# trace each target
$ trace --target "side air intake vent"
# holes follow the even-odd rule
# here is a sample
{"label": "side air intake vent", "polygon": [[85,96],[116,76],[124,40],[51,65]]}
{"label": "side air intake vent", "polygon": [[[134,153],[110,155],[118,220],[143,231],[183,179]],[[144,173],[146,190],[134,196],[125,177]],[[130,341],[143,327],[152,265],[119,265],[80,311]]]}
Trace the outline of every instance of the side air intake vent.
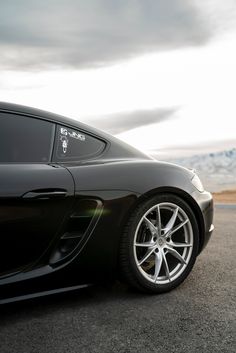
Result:
{"label": "side air intake vent", "polygon": [[101,201],[97,200],[91,200],[88,199],[84,200],[78,200],[68,221],[65,228],[63,233],[58,243],[51,256],[50,264],[55,264],[63,260],[71,255],[76,251],[77,252],[79,251],[84,240],[88,237],[92,230],[101,212],[102,206]]}

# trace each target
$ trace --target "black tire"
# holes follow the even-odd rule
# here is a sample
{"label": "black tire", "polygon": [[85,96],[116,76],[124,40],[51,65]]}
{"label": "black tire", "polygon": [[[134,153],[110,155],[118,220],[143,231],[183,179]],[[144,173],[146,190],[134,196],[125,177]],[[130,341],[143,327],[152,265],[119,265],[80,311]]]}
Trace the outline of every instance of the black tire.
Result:
{"label": "black tire", "polygon": [[[199,241],[199,230],[195,215],[188,204],[178,196],[171,194],[158,194],[139,205],[130,218],[125,228],[121,239],[120,248],[120,254],[119,261],[121,277],[127,283],[140,291],[150,293],[161,293],[169,291],[180,285],[185,279],[193,268],[198,253]],[[192,231],[191,233],[193,238],[192,251],[188,262],[182,273],[179,276],[168,283],[153,283],[142,274],[135,259],[134,240],[137,227],[144,214],[154,206],[158,204],[162,204],[164,203],[170,203],[174,204],[184,211],[189,219]]]}

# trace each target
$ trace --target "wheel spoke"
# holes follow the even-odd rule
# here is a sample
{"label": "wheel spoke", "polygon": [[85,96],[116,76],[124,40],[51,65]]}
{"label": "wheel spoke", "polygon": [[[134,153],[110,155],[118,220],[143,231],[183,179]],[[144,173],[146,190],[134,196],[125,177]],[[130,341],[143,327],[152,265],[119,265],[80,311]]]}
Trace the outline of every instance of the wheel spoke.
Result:
{"label": "wheel spoke", "polygon": [[156,234],[157,229],[151,221],[146,217],[144,217],[144,221],[145,221],[148,227],[152,234],[153,233],[155,232]]}
{"label": "wheel spoke", "polygon": [[186,264],[186,262],[182,256],[178,253],[178,251],[170,247],[166,247],[166,248],[170,254],[180,261],[182,264]]}
{"label": "wheel spoke", "polygon": [[170,273],[169,268],[166,257],[164,251],[162,251],[163,262],[165,270],[166,276],[170,282]]}
{"label": "wheel spoke", "polygon": [[151,247],[156,243],[152,242],[144,242],[142,243],[135,243],[135,246],[140,247]]}
{"label": "wheel spoke", "polygon": [[159,205],[157,205],[157,209],[156,214],[157,212],[156,216],[156,220],[158,233],[159,237],[161,234],[161,218],[160,209]]}
{"label": "wheel spoke", "polygon": [[184,225],[188,223],[189,221],[187,218],[186,220],[182,222],[171,230],[169,234],[170,235],[174,234],[174,233],[184,226]]}
{"label": "wheel spoke", "polygon": [[165,227],[165,233],[163,234],[167,234],[173,227],[176,221],[179,209],[179,207],[175,207],[177,208],[175,209],[172,216],[169,221]]}
{"label": "wheel spoke", "polygon": [[150,256],[152,254],[154,250],[154,248],[152,249],[147,251],[146,255],[139,261],[138,265],[141,266]]}
{"label": "wheel spoke", "polygon": [[155,266],[154,281],[156,282],[158,278],[161,268],[163,260],[163,256],[161,251],[160,251],[156,254],[154,255],[156,255],[155,258]]}
{"label": "wheel spoke", "polygon": [[181,248],[190,247],[194,246],[190,243],[180,243],[171,241],[169,244],[171,247],[179,247]]}

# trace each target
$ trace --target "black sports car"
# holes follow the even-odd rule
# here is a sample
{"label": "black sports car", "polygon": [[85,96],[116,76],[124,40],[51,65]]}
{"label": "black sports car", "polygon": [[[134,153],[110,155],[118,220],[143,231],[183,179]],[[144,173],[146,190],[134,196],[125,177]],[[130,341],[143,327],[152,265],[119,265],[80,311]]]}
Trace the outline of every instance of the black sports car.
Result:
{"label": "black sports car", "polygon": [[2,303],[25,298],[73,289],[118,277],[141,291],[158,293],[172,290],[185,279],[191,270],[198,255],[207,243],[213,230],[213,203],[211,194],[205,191],[195,172],[176,165],[157,161],[107,134],[73,120],[57,115],[28,107],[0,102],[0,299]]}

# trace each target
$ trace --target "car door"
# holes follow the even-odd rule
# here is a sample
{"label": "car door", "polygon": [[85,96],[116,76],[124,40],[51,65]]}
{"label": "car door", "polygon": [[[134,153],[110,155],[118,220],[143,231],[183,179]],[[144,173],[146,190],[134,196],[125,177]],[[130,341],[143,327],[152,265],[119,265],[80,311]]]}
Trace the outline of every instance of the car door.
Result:
{"label": "car door", "polygon": [[66,168],[51,163],[55,132],[55,124],[41,119],[8,113],[0,112],[0,276],[6,276],[23,270],[32,269],[48,248],[56,239],[61,226],[72,206],[74,199],[74,184],[72,176]]}

